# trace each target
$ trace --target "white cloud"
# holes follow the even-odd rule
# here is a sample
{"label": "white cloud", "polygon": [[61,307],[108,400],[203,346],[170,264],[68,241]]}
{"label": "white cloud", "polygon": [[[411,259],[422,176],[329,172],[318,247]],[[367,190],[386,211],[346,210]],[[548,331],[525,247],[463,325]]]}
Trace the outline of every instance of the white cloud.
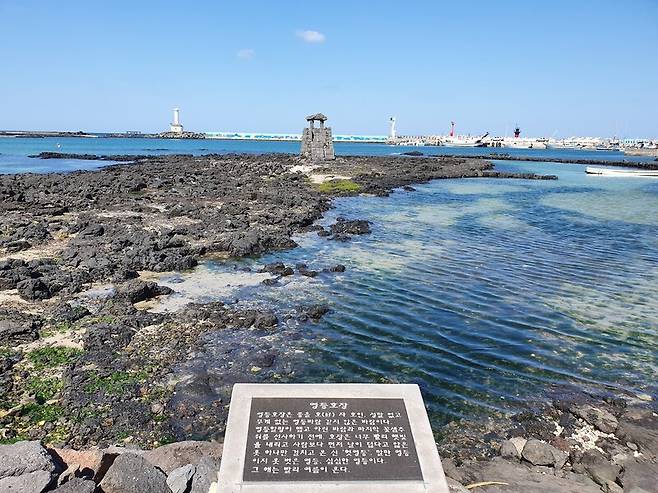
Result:
{"label": "white cloud", "polygon": [[317,31],[309,30],[300,30],[296,32],[297,37],[298,37],[307,43],[322,43],[326,40],[326,36],[324,34]]}
{"label": "white cloud", "polygon": [[237,52],[236,56],[240,59],[244,60],[248,60],[252,59],[255,55],[255,50],[246,48],[245,49],[241,49]]}

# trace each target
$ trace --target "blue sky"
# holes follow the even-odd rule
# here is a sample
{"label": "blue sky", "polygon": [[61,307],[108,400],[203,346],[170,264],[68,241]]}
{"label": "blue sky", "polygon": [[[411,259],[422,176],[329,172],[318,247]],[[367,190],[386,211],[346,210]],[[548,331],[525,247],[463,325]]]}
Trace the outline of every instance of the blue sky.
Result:
{"label": "blue sky", "polygon": [[600,1],[374,1],[266,1],[124,2],[0,0],[0,29],[3,45],[0,56],[0,129],[51,129],[101,131],[163,131],[171,119],[171,108],[179,105],[185,129],[202,131],[225,130],[300,132],[307,114],[321,111],[328,115],[335,133],[386,134],[388,116],[397,116],[399,133],[446,133],[453,119],[460,133],[510,133],[517,122],[527,136],[609,135],[658,137],[658,0]]}

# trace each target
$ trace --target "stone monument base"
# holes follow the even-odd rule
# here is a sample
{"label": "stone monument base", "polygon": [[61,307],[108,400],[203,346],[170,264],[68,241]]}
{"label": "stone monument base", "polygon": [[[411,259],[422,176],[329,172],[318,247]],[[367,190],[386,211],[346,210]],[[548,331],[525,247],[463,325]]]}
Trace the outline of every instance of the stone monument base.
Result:
{"label": "stone monument base", "polygon": [[219,478],[219,493],[445,493],[449,492],[422,397],[418,385],[356,384],[236,384],[233,389]]}

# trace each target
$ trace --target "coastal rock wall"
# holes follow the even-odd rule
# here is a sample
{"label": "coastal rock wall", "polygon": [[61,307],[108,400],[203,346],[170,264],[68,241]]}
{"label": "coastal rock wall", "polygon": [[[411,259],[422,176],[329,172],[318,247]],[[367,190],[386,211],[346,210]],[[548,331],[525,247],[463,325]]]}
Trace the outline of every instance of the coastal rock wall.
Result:
{"label": "coastal rock wall", "polygon": [[[497,493],[651,493],[657,492],[658,462],[658,417],[651,408],[617,399],[602,399],[582,394],[512,416],[499,415],[485,421],[465,421],[453,423],[440,430],[441,438],[437,443],[451,492],[479,491]],[[216,480],[222,455],[222,443],[206,441],[184,441],[161,446],[151,450],[115,446],[77,451],[24,441],[9,445],[0,445],[0,491],[10,487],[11,491],[97,492],[146,492],[207,493]]]}

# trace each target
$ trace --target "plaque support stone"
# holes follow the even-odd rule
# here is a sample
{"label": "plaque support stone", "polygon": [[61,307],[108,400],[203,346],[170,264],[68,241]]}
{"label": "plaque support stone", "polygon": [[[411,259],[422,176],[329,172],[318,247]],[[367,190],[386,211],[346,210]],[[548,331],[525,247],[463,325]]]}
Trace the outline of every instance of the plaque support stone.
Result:
{"label": "plaque support stone", "polygon": [[422,493],[449,493],[422,396],[417,385],[359,384],[236,384],[233,389],[218,483],[218,493]]}

